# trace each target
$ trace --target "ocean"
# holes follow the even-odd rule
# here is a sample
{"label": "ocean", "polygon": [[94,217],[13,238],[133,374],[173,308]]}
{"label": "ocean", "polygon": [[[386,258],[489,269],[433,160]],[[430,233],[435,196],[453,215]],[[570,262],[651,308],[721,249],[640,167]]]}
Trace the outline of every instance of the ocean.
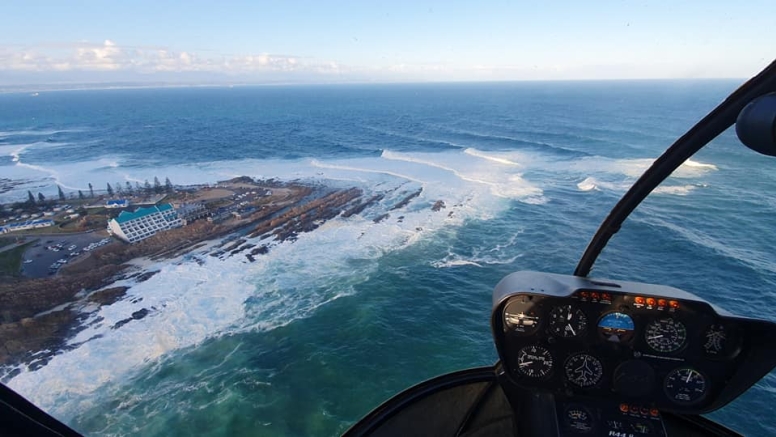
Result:
{"label": "ocean", "polygon": [[[502,277],[515,270],[538,270],[570,274],[597,226],[617,200],[661,152],[744,81],[714,81],[643,81],[301,86],[87,90],[0,95],[0,179],[16,184],[0,195],[0,202],[25,200],[27,191],[56,197],[58,184],[67,192],[167,178],[175,184],[213,183],[238,176],[297,180],[336,187],[354,186],[386,198],[355,217],[333,219],[318,229],[281,244],[252,264],[242,257],[220,259],[191,253],[175,260],[142,262],[142,269],[160,272],[145,282],[122,281],[130,288],[126,299],[99,309],[86,307],[85,328],[67,342],[71,345],[39,369],[2,369],[5,383],[85,435],[253,435],[336,436],[381,402],[409,386],[445,372],[494,363],[497,358],[489,329],[492,289]],[[748,151],[729,130],[681,167],[628,220],[595,264],[592,276],[663,284],[682,288],[740,315],[776,320],[776,160]],[[774,435],[776,428],[766,417],[776,396],[776,375],[770,374],[737,400],[710,417],[747,435]],[[400,210],[387,211],[400,198],[421,188],[421,195]],[[145,307],[150,315],[113,330],[111,326]],[[430,210],[438,199],[446,204],[442,212]],[[373,219],[388,211],[391,217],[376,224]]]}

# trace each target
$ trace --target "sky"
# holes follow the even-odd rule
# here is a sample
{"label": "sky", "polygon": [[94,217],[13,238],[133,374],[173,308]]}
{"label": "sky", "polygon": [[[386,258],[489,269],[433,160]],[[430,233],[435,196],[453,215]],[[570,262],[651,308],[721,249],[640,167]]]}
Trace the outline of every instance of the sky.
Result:
{"label": "sky", "polygon": [[0,85],[76,83],[296,83],[471,81],[666,78],[749,78],[776,58],[776,0],[750,0],[745,2],[653,0],[631,1],[592,0],[484,1],[403,1],[399,0],[321,1],[108,1],[12,0],[2,2],[0,18]]}

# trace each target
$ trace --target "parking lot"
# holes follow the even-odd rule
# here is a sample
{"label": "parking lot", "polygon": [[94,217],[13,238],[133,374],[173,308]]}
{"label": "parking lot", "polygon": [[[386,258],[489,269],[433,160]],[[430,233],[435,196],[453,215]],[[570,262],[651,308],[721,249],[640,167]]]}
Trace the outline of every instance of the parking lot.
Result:
{"label": "parking lot", "polygon": [[57,273],[58,268],[51,268],[55,265],[61,266],[66,263],[58,263],[61,259],[69,263],[90,252],[84,249],[90,247],[96,248],[101,241],[105,241],[103,245],[113,241],[111,237],[107,237],[101,232],[90,232],[79,234],[41,236],[37,242],[24,253],[22,265],[22,275],[33,278],[44,277]]}

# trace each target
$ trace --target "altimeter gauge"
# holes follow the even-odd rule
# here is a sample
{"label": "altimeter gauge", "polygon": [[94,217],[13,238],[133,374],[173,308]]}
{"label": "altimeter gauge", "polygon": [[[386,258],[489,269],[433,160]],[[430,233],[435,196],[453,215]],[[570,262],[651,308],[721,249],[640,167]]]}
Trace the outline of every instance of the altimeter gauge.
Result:
{"label": "altimeter gauge", "polygon": [[585,315],[580,309],[576,308],[572,305],[564,305],[553,308],[549,315],[549,328],[552,333],[558,336],[567,338],[580,336],[586,331],[587,325],[587,320]]}

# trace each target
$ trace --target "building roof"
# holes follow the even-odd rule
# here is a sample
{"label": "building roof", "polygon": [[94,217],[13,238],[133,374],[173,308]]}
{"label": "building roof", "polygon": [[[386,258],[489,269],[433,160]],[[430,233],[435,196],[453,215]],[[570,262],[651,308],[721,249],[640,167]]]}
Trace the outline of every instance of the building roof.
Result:
{"label": "building roof", "polygon": [[139,208],[133,212],[122,211],[116,219],[117,222],[121,224],[136,219],[155,213],[168,211],[173,209],[172,205],[168,203],[168,204],[155,205],[150,207],[143,208]]}
{"label": "building roof", "polygon": [[108,200],[106,203],[106,205],[125,205],[129,202],[125,199],[116,199],[114,200]]}
{"label": "building roof", "polygon": [[6,228],[10,229],[28,226],[41,225],[53,225],[55,221],[48,219],[39,219],[37,220],[28,220],[20,223],[8,224]]}

